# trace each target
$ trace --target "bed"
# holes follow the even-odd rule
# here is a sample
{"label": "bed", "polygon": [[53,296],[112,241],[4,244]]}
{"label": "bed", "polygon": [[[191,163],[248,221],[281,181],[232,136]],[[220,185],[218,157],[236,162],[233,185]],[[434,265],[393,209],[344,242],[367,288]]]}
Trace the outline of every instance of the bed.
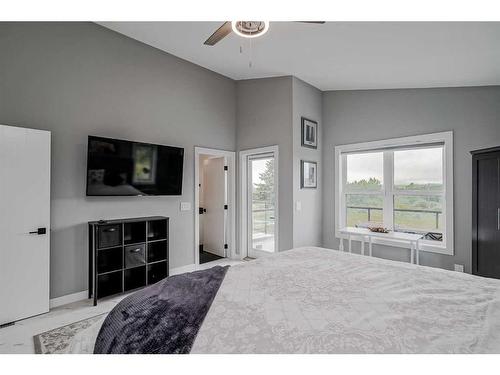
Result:
{"label": "bed", "polygon": [[[294,249],[264,258],[229,267],[215,293],[189,347],[189,353],[500,353],[500,281],[449,271],[315,247]],[[92,352],[104,318],[76,336],[68,350],[73,353]]]}

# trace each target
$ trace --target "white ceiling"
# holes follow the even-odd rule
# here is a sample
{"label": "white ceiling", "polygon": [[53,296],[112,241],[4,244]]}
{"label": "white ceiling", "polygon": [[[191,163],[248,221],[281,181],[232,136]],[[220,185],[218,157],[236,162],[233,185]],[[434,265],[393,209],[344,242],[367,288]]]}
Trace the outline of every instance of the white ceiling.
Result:
{"label": "white ceiling", "polygon": [[101,25],[236,80],[288,75],[293,75],[323,90],[441,87],[495,85],[500,85],[500,22],[480,23],[446,22],[428,23],[328,22],[322,25],[287,22],[271,22],[269,32],[261,37],[251,40],[241,38],[232,33],[213,47],[202,44],[223,22],[100,22]]}

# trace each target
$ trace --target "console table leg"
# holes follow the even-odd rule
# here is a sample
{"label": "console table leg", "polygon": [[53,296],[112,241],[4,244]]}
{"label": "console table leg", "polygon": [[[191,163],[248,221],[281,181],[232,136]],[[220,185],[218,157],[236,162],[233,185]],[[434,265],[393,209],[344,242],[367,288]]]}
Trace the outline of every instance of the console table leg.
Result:
{"label": "console table leg", "polygon": [[342,251],[343,253],[344,249],[344,239],[341,235],[339,238],[339,251]]}
{"label": "console table leg", "polygon": [[349,235],[348,240],[348,245],[349,253],[352,253],[352,242],[351,235]]}
{"label": "console table leg", "polygon": [[414,245],[412,241],[410,244],[410,251],[411,249],[410,258],[410,263],[413,264],[414,264]]}
{"label": "console table leg", "polygon": [[371,258],[372,254],[372,238],[373,237],[369,236],[369,255]]}
{"label": "console table leg", "polygon": [[416,243],[416,264],[418,265],[420,264],[419,259],[420,244],[418,240]]}

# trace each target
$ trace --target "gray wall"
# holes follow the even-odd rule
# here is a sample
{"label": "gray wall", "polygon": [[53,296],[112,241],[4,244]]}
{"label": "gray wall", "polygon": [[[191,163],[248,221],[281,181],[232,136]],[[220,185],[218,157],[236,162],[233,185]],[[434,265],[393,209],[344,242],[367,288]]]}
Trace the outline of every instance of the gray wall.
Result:
{"label": "gray wall", "polygon": [[[193,202],[193,158],[195,145],[231,150],[235,149],[235,83],[231,80],[173,56],[91,23],[0,23],[0,124],[52,130],[51,294],[52,298],[87,289],[86,221],[97,219],[152,215],[165,215],[171,217],[171,268],[194,263],[193,212],[179,212],[180,201]],[[85,190],[86,141],[90,134],[185,147],[185,165],[182,197],[130,197],[86,198]]]}
{"label": "gray wall", "polygon": [[279,145],[279,251],[293,248],[293,172],[292,167],[293,159],[292,128],[292,77],[279,77],[253,80],[246,80],[237,82],[237,131],[236,144],[237,150],[242,150],[274,145]]}
{"label": "gray wall", "polygon": [[[294,247],[310,245],[319,246],[322,241],[322,216],[321,171],[319,170],[318,189],[300,189],[300,159],[318,161],[318,167],[321,169],[322,147],[320,142],[317,150],[301,147],[301,115],[318,122],[321,133],[322,103],[321,91],[294,77],[284,77],[237,81],[237,149],[242,150],[279,144],[279,157],[280,161],[279,172],[279,246],[281,251]],[[296,201],[301,201],[302,208],[300,212],[296,211],[295,206]]]}
{"label": "gray wall", "polygon": [[[332,91],[323,93],[323,168],[324,174],[323,197],[324,204],[323,217],[323,245],[332,248],[338,248],[338,241],[334,237],[334,146],[338,145],[397,137],[452,130],[454,134],[454,220],[455,256],[449,256],[427,253],[421,254],[421,264],[450,269],[454,263],[465,265],[467,273],[471,271],[471,161],[469,151],[500,144],[500,87],[491,87],[395,90],[348,91]],[[408,251],[393,247],[374,247],[374,255],[392,259],[409,260]]]}
{"label": "gray wall", "polygon": [[[470,150],[500,144],[500,87],[321,92],[296,78],[284,77],[235,82],[200,67],[91,23],[0,23],[0,123],[10,125],[52,130],[52,191],[51,298],[87,289],[86,221],[95,219],[147,215],[166,215],[171,217],[171,268],[194,263],[193,212],[179,212],[180,201],[193,202],[193,157],[195,145],[231,150],[240,150],[276,144],[280,145],[280,251],[296,246],[319,244],[321,236],[324,246],[338,248],[338,242],[334,237],[334,145],[451,130],[455,133],[454,163],[455,183],[455,257],[424,253],[421,260],[424,265],[452,268],[453,263],[465,264],[469,273],[471,262],[471,169]],[[90,134],[186,147],[183,197],[139,197],[87,198],[85,194],[86,141]],[[318,121],[321,134],[319,151],[300,148],[300,115]],[[300,190],[300,159],[319,160],[319,188],[315,190]],[[393,247],[375,247],[374,255],[407,261],[409,252]],[[295,212],[293,203],[299,199],[302,203],[302,212]]]}
{"label": "gray wall", "polygon": [[[293,247],[308,246],[320,246],[322,242],[322,128],[322,95],[321,91],[299,79],[293,78],[293,191],[294,196],[293,219]],[[300,189],[300,160],[316,161],[318,168],[318,185],[317,189]],[[318,149],[313,149],[301,146],[301,116],[318,122]],[[301,202],[301,210],[297,211],[296,206],[297,202]]]}

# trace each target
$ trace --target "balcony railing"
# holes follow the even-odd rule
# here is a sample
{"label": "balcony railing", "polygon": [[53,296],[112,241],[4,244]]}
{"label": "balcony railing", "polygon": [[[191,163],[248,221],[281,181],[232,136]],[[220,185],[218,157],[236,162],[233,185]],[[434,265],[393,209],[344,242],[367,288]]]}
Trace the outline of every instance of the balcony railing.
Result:
{"label": "balcony railing", "polygon": [[252,205],[253,230],[253,232],[263,233],[265,235],[274,234],[275,212],[274,204],[266,201],[257,201],[253,200]]}
{"label": "balcony railing", "polygon": [[[431,229],[439,229],[439,215],[442,214],[442,211],[432,210],[426,210],[404,209],[394,209],[394,212],[401,212],[420,213],[424,213],[431,214],[435,215],[435,219],[434,221],[435,225],[434,228],[428,228]],[[372,215],[372,211],[381,211],[384,209],[376,207],[354,206],[347,206],[347,209],[367,210],[368,223],[369,221],[370,223]]]}

